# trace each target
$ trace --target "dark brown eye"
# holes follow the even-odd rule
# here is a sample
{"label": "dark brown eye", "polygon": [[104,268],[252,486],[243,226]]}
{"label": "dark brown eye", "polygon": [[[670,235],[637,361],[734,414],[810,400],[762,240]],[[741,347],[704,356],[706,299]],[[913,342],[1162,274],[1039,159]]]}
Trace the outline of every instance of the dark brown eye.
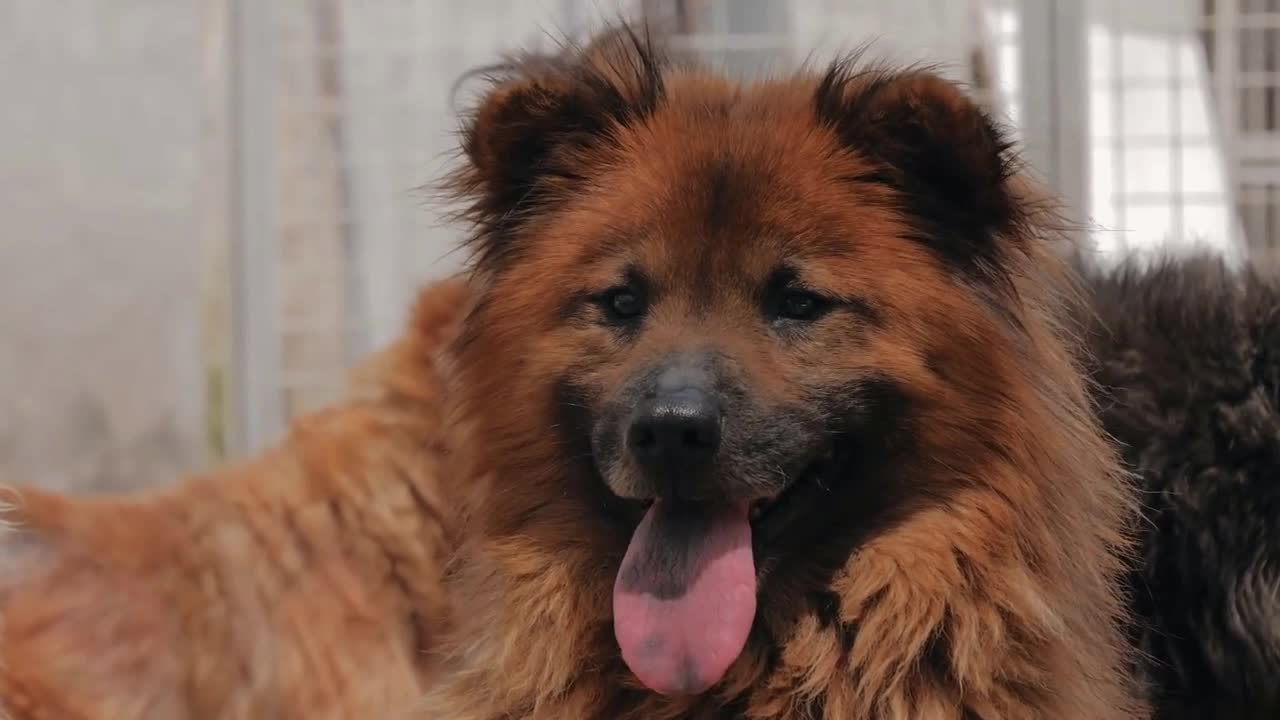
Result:
{"label": "dark brown eye", "polygon": [[603,299],[603,307],[610,318],[616,321],[629,321],[641,317],[647,309],[643,296],[632,288],[624,287],[607,292]]}
{"label": "dark brown eye", "polygon": [[812,293],[796,290],[789,290],[782,297],[778,307],[778,318],[783,319],[803,321],[816,319],[822,312],[824,308],[824,303],[823,299]]}

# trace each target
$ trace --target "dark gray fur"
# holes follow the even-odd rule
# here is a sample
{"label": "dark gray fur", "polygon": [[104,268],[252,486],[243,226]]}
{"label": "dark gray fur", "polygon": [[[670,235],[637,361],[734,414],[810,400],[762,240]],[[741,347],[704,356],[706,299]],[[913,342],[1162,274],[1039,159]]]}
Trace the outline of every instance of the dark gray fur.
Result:
{"label": "dark gray fur", "polygon": [[1124,456],[1145,490],[1145,517],[1139,528],[1141,562],[1130,581],[1138,621],[1133,634],[1147,657],[1143,672],[1151,683],[1159,720],[1280,718],[1280,281],[1255,270],[1231,272],[1215,259],[1196,258],[1086,275],[1097,318],[1090,318],[1087,331],[1106,429],[1123,445]]}

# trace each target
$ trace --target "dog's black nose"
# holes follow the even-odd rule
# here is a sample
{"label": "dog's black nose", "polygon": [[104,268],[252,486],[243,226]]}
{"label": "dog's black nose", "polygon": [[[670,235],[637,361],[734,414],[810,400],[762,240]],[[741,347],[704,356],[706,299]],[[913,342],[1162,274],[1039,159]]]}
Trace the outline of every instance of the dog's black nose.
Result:
{"label": "dog's black nose", "polygon": [[627,435],[628,447],[636,461],[647,471],[655,471],[660,473],[693,471],[712,462],[719,448],[721,439],[721,414],[719,408],[704,391],[694,388],[685,388],[673,393],[663,394],[641,403],[632,419]]}

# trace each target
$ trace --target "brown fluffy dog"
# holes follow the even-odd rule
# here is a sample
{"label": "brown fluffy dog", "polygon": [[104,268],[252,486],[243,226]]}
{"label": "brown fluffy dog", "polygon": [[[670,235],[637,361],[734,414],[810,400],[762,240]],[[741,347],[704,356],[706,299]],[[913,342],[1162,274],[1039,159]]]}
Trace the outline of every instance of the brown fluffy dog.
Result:
{"label": "brown fluffy dog", "polygon": [[379,360],[369,397],[303,423],[282,447],[256,462],[157,496],[93,504],[30,494],[16,519],[27,529],[1,542],[0,605],[9,616],[0,691],[21,718],[391,717],[393,707],[449,720],[707,718],[1127,720],[1144,716],[1129,680],[1115,589],[1132,497],[1091,409],[1063,318],[1069,307],[1065,274],[1048,246],[1051,219],[1013,173],[1013,156],[995,127],[957,88],[926,72],[888,72],[839,63],[826,72],[744,87],[703,71],[667,66],[647,42],[624,30],[558,58],[514,62],[483,100],[465,134],[466,163],[452,186],[469,201],[477,260],[470,280],[427,292],[408,337]]}
{"label": "brown fluffy dog", "polygon": [[456,350],[457,414],[450,426],[470,483],[458,501],[467,528],[445,586],[465,607],[437,646],[441,673],[428,698],[432,717],[472,720],[510,718],[1023,718],[1093,720],[1142,716],[1129,685],[1114,588],[1131,496],[1089,405],[1063,321],[1068,295],[1060,265],[1047,245],[1052,219],[1015,176],[1009,144],[959,89],[927,72],[891,72],[838,63],[825,72],[744,87],[703,71],[666,66],[647,42],[623,30],[568,58],[515,61],[482,101],[465,136],[466,165],[453,186],[471,202],[479,298]]}

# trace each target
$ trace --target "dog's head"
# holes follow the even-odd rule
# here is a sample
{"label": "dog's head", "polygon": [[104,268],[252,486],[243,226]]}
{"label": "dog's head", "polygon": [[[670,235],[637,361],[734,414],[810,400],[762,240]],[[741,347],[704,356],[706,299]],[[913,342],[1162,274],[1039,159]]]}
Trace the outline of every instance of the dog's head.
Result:
{"label": "dog's head", "polygon": [[1013,184],[1009,145],[987,116],[955,86],[926,71],[895,72],[842,61],[822,73],[744,86],[699,71],[670,69],[647,40],[623,29],[559,58],[517,61],[484,98],[464,134],[467,163],[453,184],[469,200],[481,296],[460,344],[468,400],[481,417],[479,441],[503,469],[486,502],[489,528],[591,556],[614,573],[614,625],[626,660],[644,683],[661,692],[698,692],[716,681],[739,653],[756,613],[782,612],[769,584],[796,586],[845,556],[868,523],[914,496],[946,493],[945,480],[922,470],[921,456],[960,467],[992,451],[1000,424],[1014,421],[1015,369],[1024,319],[1009,274],[1034,252],[1025,225],[1029,206]]}

